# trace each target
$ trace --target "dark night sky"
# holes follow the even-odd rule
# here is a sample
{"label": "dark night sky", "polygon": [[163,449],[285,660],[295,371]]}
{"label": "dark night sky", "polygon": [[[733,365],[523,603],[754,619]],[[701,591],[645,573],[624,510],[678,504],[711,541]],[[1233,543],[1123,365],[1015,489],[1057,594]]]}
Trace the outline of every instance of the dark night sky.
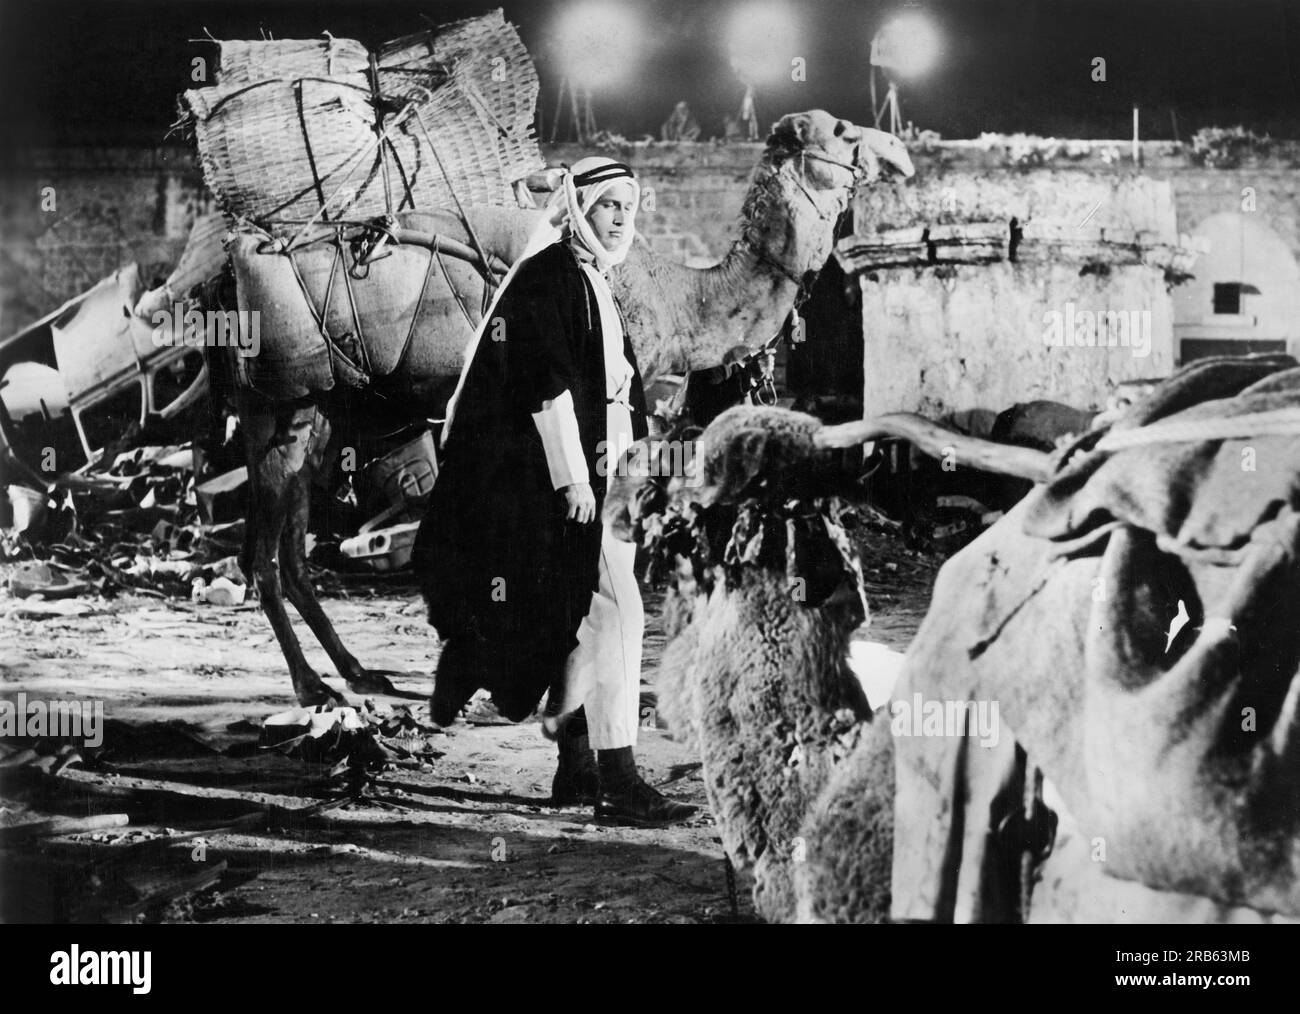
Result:
{"label": "dark night sky", "polygon": [[[1282,0],[924,0],[919,4],[941,28],[946,48],[938,69],[902,92],[905,116],[948,137],[973,137],[986,130],[1086,137],[1127,137],[1134,101],[1143,107],[1143,136],[1171,138],[1174,112],[1183,139],[1200,126],[1241,124],[1279,136],[1300,137],[1300,3]],[[158,144],[174,116],[175,94],[187,86],[191,58],[213,50],[192,40],[208,30],[218,38],[257,38],[262,27],[278,38],[317,36],[324,30],[373,45],[424,28],[420,13],[442,22],[503,6],[539,63],[546,117],[552,116],[559,77],[550,50],[549,25],[566,0],[332,2],[275,0],[135,2],[131,0],[0,0],[0,135],[14,145],[52,142]],[[722,114],[737,109],[742,90],[728,66],[722,40],[735,3],[698,3],[687,0],[627,0],[646,24],[631,80],[620,88],[596,93],[598,124],[631,136],[655,132],[676,99],[689,100],[707,136],[721,132]],[[759,91],[759,118],[764,127],[780,113],[819,106],[862,123],[871,121],[866,58],[871,33],[898,4],[853,0],[788,0],[802,23],[808,78]],[[1089,79],[1094,55],[1108,60],[1108,82],[1098,85]]]}

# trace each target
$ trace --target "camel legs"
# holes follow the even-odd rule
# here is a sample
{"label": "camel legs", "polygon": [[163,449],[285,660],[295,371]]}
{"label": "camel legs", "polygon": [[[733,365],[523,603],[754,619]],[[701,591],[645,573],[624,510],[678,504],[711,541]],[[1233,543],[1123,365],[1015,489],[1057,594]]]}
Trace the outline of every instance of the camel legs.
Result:
{"label": "camel legs", "polygon": [[313,405],[277,406],[248,399],[239,407],[248,453],[251,499],[244,555],[240,563],[256,584],[262,605],[286,659],[297,698],[302,705],[346,703],[343,697],[326,684],[305,659],[284,603],[286,595],[309,626],[353,691],[361,693],[394,693],[385,673],[365,670],[343,645],[312,591],[305,564],[305,537],[310,504],[311,478],[323,460],[330,434],[330,424],[322,411]]}
{"label": "camel legs", "polygon": [[288,504],[295,486],[301,490],[305,445],[297,443],[299,436],[311,434],[312,408],[277,414],[272,411],[245,410],[241,407],[240,415],[248,451],[250,498],[244,554],[241,562],[244,572],[256,583],[262,608],[270,622],[290,670],[291,680],[300,705],[345,704],[343,697],[326,685],[306,660],[285,607],[277,551],[286,522]]}
{"label": "camel legs", "polygon": [[390,670],[370,670],[363,667],[345,647],[316,597],[306,567],[306,538],[310,509],[310,495],[313,467],[309,462],[299,474],[299,480],[289,487],[283,530],[280,537],[279,554],[279,571],[286,595],[309,627],[353,692],[364,694],[392,694],[396,692],[388,677],[398,674]]}

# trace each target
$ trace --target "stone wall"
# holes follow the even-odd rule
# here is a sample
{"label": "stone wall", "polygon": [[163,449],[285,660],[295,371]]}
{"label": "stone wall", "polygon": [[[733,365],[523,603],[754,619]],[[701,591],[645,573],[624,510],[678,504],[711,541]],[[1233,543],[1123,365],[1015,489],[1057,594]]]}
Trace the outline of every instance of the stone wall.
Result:
{"label": "stone wall", "polygon": [[[740,213],[751,173],[763,151],[762,144],[648,144],[627,145],[604,153],[631,164],[642,185],[646,205],[638,215],[637,228],[659,252],[692,265],[706,265],[719,261],[739,235]],[[549,164],[570,164],[592,152],[576,145],[546,147],[543,152]]]}
{"label": "stone wall", "polygon": [[109,149],[63,149],[30,153],[6,167],[0,182],[0,233],[4,238],[4,255],[0,263],[0,339],[11,334],[83,292],[127,262],[137,261],[146,280],[160,272],[164,277],[179,256],[195,216],[211,206],[192,154],[180,149],[135,150]]}
{"label": "stone wall", "polygon": [[[1013,396],[1094,400],[1116,377],[1165,371],[1178,356],[1180,339],[1199,335],[1280,339],[1300,353],[1300,273],[1300,146],[1276,144],[1272,155],[1230,168],[1205,168],[1166,143],[1142,145],[1142,164],[1134,165],[1126,143],[1062,142],[1045,154],[1043,142],[1026,141],[1017,148],[945,141],[913,152],[918,175],[907,184],[861,190],[855,203],[855,229],[864,233],[926,222],[946,223],[1000,219],[1082,221],[1094,226],[1148,230],[1154,237],[1205,232],[1230,264],[1236,244],[1246,253],[1249,278],[1219,278],[1226,266],[1207,259],[1200,274],[1167,292],[1160,271],[1124,268],[1112,273],[1109,287],[1059,266],[957,266],[945,277],[909,270],[861,278],[868,404],[899,398],[885,407],[966,406],[986,386],[990,404]],[[139,261],[146,277],[173,264],[195,215],[209,205],[191,151],[168,150],[76,149],[26,153],[0,176],[0,336],[9,335],[87,288],[125,261]],[[658,251],[701,265],[719,260],[738,236],[740,208],[761,144],[632,144],[610,152],[634,165],[654,202],[641,213],[639,227]],[[1073,302],[1077,308],[1150,310],[1155,349],[1146,359],[1093,351],[1083,370],[1025,358],[1037,335],[1041,345],[1044,313]],[[1243,281],[1261,290],[1245,297],[1241,319],[1206,322],[1215,281]],[[589,151],[572,144],[543,148],[550,163],[574,162]],[[55,208],[43,211],[41,196],[45,186],[54,186]],[[1055,349],[1062,360],[1088,350]]]}
{"label": "stone wall", "polygon": [[[0,235],[4,236],[5,256],[0,265],[0,337],[9,335],[82,292],[126,261],[139,261],[146,279],[155,265],[166,271],[178,257],[193,219],[211,206],[191,150],[61,149],[27,153],[0,175]],[[613,153],[633,164],[653,198],[638,220],[641,229],[658,251],[687,263],[706,264],[719,260],[739,234],[739,215],[751,170],[762,153],[761,144],[716,145],[704,143],[681,145],[636,145]],[[548,164],[572,163],[589,152],[570,144],[543,148]],[[53,186],[54,210],[41,207],[44,188]]]}
{"label": "stone wall", "polygon": [[[1297,145],[1281,145],[1269,156],[1230,169],[1201,167],[1167,144],[1145,144],[1136,165],[1127,144],[1087,142],[992,147],[969,142],[942,142],[914,155],[917,173],[910,182],[861,190],[855,200],[855,231],[864,236],[910,227],[992,222],[1056,228],[1069,235],[1139,232],[1147,243],[1177,243],[1180,235],[1208,247],[1191,266],[1192,278],[1180,279],[1156,267],[1102,265],[1064,255],[1057,263],[938,264],[926,267],[866,271],[859,276],[863,297],[865,403],[870,411],[919,410],[934,414],[978,408],[1000,409],[1018,401],[1043,398],[1084,406],[1099,406],[1118,382],[1164,376],[1194,350],[1187,338],[1234,341],[1226,348],[1251,352],[1270,339],[1300,354],[1300,231],[1300,178]],[[1069,311],[1127,311],[1150,321],[1152,345],[1148,356],[1130,348],[1059,348],[1044,343],[1051,315]],[[1244,296],[1243,312],[1229,319],[1213,313],[1213,284],[1234,281],[1255,285],[1261,294]]]}
{"label": "stone wall", "polygon": [[[1195,277],[1173,291],[1176,337],[1181,341],[1213,340],[1240,343],[1284,343],[1292,355],[1300,356],[1300,167],[1281,158],[1236,168],[1210,171],[1179,166],[1171,167],[1169,177],[1173,186],[1180,229],[1207,242],[1210,248],[1193,269]],[[1215,283],[1243,282],[1260,291],[1243,296],[1240,315],[1214,314],[1213,288]]]}
{"label": "stone wall", "polygon": [[[979,408],[1000,410],[1020,401],[1047,399],[1083,407],[1095,403],[1121,382],[1166,375],[1172,366],[1170,309],[1161,274],[1144,267],[1116,267],[1108,277],[1080,276],[1077,267],[1067,264],[1016,265],[1005,262],[987,265],[949,265],[933,269],[891,269],[863,282],[864,402],[867,412],[918,411],[931,416]],[[1083,320],[1081,313],[1131,312],[1137,309],[1141,326],[1150,331],[1128,347],[1050,347],[1045,345],[1046,315],[1055,311],[1063,322]]]}

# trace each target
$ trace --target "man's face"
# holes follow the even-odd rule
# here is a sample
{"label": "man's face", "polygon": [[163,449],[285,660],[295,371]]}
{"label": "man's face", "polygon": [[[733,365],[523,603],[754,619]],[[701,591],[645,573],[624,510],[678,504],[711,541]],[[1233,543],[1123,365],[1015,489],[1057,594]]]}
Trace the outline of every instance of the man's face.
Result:
{"label": "man's face", "polygon": [[632,232],[634,227],[635,203],[634,191],[630,183],[619,181],[604,192],[587,214],[587,220],[599,242],[609,251],[617,249]]}

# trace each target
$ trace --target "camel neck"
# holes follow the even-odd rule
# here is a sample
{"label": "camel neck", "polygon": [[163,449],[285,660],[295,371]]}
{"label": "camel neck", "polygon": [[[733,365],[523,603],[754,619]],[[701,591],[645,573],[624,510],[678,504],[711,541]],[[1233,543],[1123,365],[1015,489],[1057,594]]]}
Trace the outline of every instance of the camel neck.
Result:
{"label": "camel neck", "polygon": [[809,272],[817,272],[830,255],[836,222],[847,204],[849,192],[814,191],[801,177],[795,163],[788,160],[780,166],[764,165],[757,174],[744,210],[745,219],[738,253],[748,252],[753,258],[750,268],[781,273],[797,287]]}

